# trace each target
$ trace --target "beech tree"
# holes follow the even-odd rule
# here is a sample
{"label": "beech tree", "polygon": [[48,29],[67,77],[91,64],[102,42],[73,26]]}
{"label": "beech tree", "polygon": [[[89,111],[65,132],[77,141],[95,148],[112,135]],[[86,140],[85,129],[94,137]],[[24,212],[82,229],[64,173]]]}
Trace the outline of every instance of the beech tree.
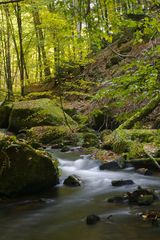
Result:
{"label": "beech tree", "polygon": [[[159,32],[159,1],[143,0],[65,0],[61,1],[47,0],[7,0],[0,1],[1,15],[1,44],[2,48],[0,58],[1,56],[0,67],[1,79],[5,77],[8,94],[13,95],[13,89],[20,92],[23,97],[25,93],[25,85],[32,82],[43,81],[53,81],[57,75],[63,76],[63,71],[71,74],[72,70],[89,62],[91,56],[107,46],[126,28],[132,27],[137,29],[134,34],[135,41],[140,42],[145,40],[145,38],[155,38]],[[5,17],[7,13],[8,19]]]}

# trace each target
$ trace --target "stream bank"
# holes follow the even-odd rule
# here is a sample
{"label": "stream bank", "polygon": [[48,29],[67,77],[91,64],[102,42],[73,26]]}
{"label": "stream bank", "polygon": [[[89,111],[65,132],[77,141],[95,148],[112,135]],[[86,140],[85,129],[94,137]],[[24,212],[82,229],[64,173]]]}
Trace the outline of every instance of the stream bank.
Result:
{"label": "stream bank", "polygon": [[[52,191],[45,193],[19,199],[1,204],[0,212],[2,217],[0,221],[0,232],[2,240],[26,240],[31,239],[36,240],[53,239],[70,240],[68,239],[87,240],[112,240],[122,240],[126,235],[128,240],[135,240],[139,239],[146,240],[159,240],[160,228],[152,226],[148,221],[143,221],[139,216],[140,213],[148,209],[158,209],[160,206],[159,200],[155,201],[151,206],[138,206],[119,203],[108,203],[108,199],[113,196],[137,189],[138,185],[152,189],[155,189],[159,197],[160,190],[159,181],[159,177],[138,175],[132,168],[119,171],[99,171],[100,160],[93,160],[87,155],[80,155],[76,152],[61,152],[48,148],[49,152],[58,158],[62,174],[60,180],[60,184]],[[64,178],[72,174],[76,174],[81,178],[83,182],[81,187],[71,188],[63,185]],[[111,221],[102,221],[93,226],[86,226],[86,216],[94,213],[105,219],[108,215],[112,215]],[[115,187],[111,186],[111,181],[118,179],[132,179],[135,183],[134,185]]]}

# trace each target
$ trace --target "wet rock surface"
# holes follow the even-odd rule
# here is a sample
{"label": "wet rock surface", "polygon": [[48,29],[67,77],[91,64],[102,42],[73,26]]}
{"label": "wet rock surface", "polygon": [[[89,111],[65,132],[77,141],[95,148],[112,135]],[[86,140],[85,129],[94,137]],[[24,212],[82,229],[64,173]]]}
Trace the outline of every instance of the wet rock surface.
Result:
{"label": "wet rock surface", "polygon": [[127,180],[114,180],[111,182],[112,186],[117,186],[118,187],[127,185],[131,185],[134,184],[133,180],[129,180],[131,179]]}
{"label": "wet rock surface", "polygon": [[120,170],[121,168],[120,164],[116,161],[108,161],[110,162],[106,162],[101,165],[100,165],[99,169],[102,170]]}
{"label": "wet rock surface", "polygon": [[74,175],[71,175],[69,176],[65,179],[63,184],[71,187],[76,187],[81,186],[81,181],[78,176]]}
{"label": "wet rock surface", "polygon": [[88,225],[94,225],[98,222],[100,221],[100,217],[98,215],[92,214],[93,215],[88,215],[86,219],[87,226]]}
{"label": "wet rock surface", "polygon": [[139,168],[135,171],[137,171],[137,173],[144,175],[150,176],[153,175],[152,171],[147,168]]}
{"label": "wet rock surface", "polygon": [[13,195],[17,195],[28,194],[39,192],[51,188],[59,182],[58,175],[57,160],[53,158],[46,152],[41,150],[37,150],[31,147],[30,145],[23,141],[19,141],[13,137],[7,137],[0,141],[0,195],[9,197]]}
{"label": "wet rock surface", "polygon": [[148,206],[152,204],[157,198],[157,197],[154,191],[150,190],[151,189],[142,188],[139,186],[136,190],[132,192],[128,192],[124,194],[120,195],[114,196],[108,199],[108,202],[113,203],[123,203],[125,202],[131,204],[142,206]]}
{"label": "wet rock surface", "polygon": [[155,191],[153,191],[149,189],[138,187],[137,190],[133,191],[134,192],[129,192],[127,193],[128,197],[129,204],[130,203],[138,205],[151,205],[154,201],[155,199],[156,201],[156,196],[154,192]]}

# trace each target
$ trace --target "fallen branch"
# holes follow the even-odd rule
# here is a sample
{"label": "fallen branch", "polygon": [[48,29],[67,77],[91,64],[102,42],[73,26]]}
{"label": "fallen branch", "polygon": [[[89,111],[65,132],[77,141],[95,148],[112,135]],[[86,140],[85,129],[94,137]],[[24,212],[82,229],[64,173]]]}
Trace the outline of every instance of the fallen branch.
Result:
{"label": "fallen branch", "polygon": [[144,149],[145,152],[148,157],[152,160],[153,160],[153,161],[158,168],[160,169],[160,165],[159,164],[153,156]]}
{"label": "fallen branch", "polygon": [[129,55],[125,54],[127,55],[123,54],[121,54],[116,51],[109,45],[108,46],[111,50],[111,51],[117,55],[122,58],[126,58],[126,57],[131,58],[135,58],[138,56]]}
{"label": "fallen branch", "polygon": [[154,157],[154,162],[152,158],[147,155],[148,156],[147,158],[143,158],[131,159],[126,160],[126,163],[131,164],[136,168],[149,168],[147,169],[152,168],[157,169],[157,168],[159,169],[158,165],[159,166],[160,166],[158,162],[160,162],[160,158],[156,158],[156,160]]}
{"label": "fallen branch", "polygon": [[4,1],[0,2],[0,5],[8,4],[13,3],[17,3],[25,0],[11,0],[9,1]]}
{"label": "fallen branch", "polygon": [[127,120],[117,128],[117,130],[124,129],[129,129],[133,127],[136,122],[141,120],[145,117],[149,115],[160,103],[160,94],[158,93],[155,97],[151,99],[149,103],[143,107],[136,113],[130,118]]}

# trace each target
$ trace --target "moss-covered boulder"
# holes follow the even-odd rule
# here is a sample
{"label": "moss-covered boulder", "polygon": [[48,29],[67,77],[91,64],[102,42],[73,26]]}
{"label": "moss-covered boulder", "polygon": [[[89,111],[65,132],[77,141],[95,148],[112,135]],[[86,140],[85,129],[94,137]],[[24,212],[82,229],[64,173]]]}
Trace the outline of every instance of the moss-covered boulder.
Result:
{"label": "moss-covered boulder", "polygon": [[65,118],[63,112],[61,108],[59,107],[55,101],[45,98],[47,99],[42,99],[26,101],[16,102],[13,105],[13,107],[10,115],[9,124],[9,129],[13,131],[17,132],[22,129],[31,128],[35,126],[40,126],[49,125],[53,126],[58,125],[65,125],[66,121],[66,118],[69,124],[74,124],[76,123],[72,120],[73,119],[66,114],[65,113]]}
{"label": "moss-covered boulder", "polygon": [[0,196],[8,196],[33,193],[45,190],[52,187],[58,183],[58,175],[57,160],[52,158],[49,154],[44,151],[36,150],[30,146],[23,142],[16,140],[12,137],[8,137],[0,141]]}
{"label": "moss-covered boulder", "polygon": [[82,146],[87,148],[88,147],[98,147],[99,145],[99,140],[96,134],[91,132],[85,132],[87,133],[83,133],[83,142]]}
{"label": "moss-covered boulder", "polygon": [[110,134],[104,134],[102,140],[103,144],[103,148],[107,149],[112,150],[117,153],[129,153],[130,157],[133,158],[138,156],[140,157],[144,155],[144,145],[150,143],[160,144],[160,131],[155,129],[134,129],[130,130],[126,129],[122,129],[113,132]]}
{"label": "moss-covered boulder", "polygon": [[46,91],[42,92],[32,92],[26,95],[25,98],[27,100],[34,100],[38,99],[47,98],[52,99],[53,97],[53,93],[50,91]]}
{"label": "moss-covered boulder", "polygon": [[[77,144],[78,138],[77,134],[71,131],[71,130],[68,126],[64,126],[62,125],[60,126],[41,126],[33,127],[27,131],[27,137],[29,140],[30,138],[32,142],[33,140],[38,143],[38,142],[44,144],[55,144],[53,143],[60,144],[71,144],[75,146]],[[71,126],[72,129],[75,130],[75,126]]]}
{"label": "moss-covered boulder", "polygon": [[5,104],[1,106],[0,107],[0,128],[7,128],[9,123],[9,116],[11,112],[12,108],[12,104]]}

